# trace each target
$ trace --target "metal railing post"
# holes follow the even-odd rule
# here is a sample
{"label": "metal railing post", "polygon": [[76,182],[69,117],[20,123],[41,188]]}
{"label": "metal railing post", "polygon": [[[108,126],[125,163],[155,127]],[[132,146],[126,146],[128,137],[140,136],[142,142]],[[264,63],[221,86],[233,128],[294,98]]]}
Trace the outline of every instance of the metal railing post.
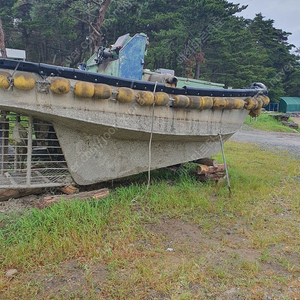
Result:
{"label": "metal railing post", "polygon": [[28,118],[28,131],[27,148],[27,168],[26,183],[29,187],[31,183],[31,171],[32,153],[32,134],[33,134],[32,130],[33,124],[32,118],[30,115]]}

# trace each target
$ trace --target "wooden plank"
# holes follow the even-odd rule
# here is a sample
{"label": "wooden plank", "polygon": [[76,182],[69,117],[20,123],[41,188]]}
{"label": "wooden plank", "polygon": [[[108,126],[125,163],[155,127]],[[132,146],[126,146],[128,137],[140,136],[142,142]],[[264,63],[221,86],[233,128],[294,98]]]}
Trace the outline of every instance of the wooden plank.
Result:
{"label": "wooden plank", "polygon": [[42,209],[46,207],[50,206],[61,201],[78,199],[79,200],[83,201],[93,199],[99,199],[107,197],[109,195],[109,191],[107,188],[103,188],[103,189],[86,192],[76,193],[78,194],[64,195],[55,195],[46,197],[42,200],[36,204],[36,207]]}
{"label": "wooden plank", "polygon": [[29,188],[27,189],[0,189],[0,201],[6,201],[12,198],[19,198],[33,194],[37,194],[42,192],[43,190],[39,188]]}

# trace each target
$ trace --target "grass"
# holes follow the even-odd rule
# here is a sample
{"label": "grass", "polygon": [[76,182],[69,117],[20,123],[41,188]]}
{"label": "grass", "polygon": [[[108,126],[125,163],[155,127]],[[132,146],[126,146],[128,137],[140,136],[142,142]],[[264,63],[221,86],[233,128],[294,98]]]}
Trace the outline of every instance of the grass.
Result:
{"label": "grass", "polygon": [[[117,188],[104,200],[62,202],[42,210],[32,209],[27,213],[2,216],[0,234],[0,259],[1,263],[0,284],[0,299],[216,299],[225,295],[242,299],[263,299],[268,296],[277,299],[300,299],[299,273],[300,237],[299,232],[300,214],[300,170],[299,161],[270,152],[258,150],[255,146],[228,142],[225,149],[230,168],[231,182],[233,193],[229,199],[226,185],[215,186],[211,183],[201,184],[188,174],[193,165],[188,163],[177,175],[165,170],[152,171],[152,183],[148,193],[142,181],[146,181],[146,173],[140,176],[137,183]],[[6,270],[16,268],[19,273],[13,278],[6,278]],[[221,155],[217,159],[221,162]]]}
{"label": "grass", "polygon": [[[279,121],[272,117],[272,114],[268,113],[262,113],[256,120],[248,115],[244,123],[249,126],[253,127],[257,129],[268,131],[285,132],[297,132],[292,129],[287,126],[284,125]],[[298,132],[300,132],[300,128],[298,128],[297,131]]]}

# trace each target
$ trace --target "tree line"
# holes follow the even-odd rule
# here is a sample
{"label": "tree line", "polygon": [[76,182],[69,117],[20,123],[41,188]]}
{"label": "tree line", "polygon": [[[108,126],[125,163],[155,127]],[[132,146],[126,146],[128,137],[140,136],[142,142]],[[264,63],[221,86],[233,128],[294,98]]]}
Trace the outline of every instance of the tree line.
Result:
{"label": "tree line", "polygon": [[298,96],[300,74],[298,54],[294,46],[288,43],[289,33],[274,27],[274,22],[258,14],[252,19],[245,19],[237,14],[248,7],[225,0],[71,0],[0,0],[0,17],[5,35],[5,45],[10,48],[25,49],[27,53],[27,60],[32,61],[74,67],[85,62],[100,45],[107,46],[114,43],[118,36],[128,33],[132,35],[139,32],[146,33],[149,38],[150,44],[145,61],[145,67],[151,69],[162,68],[175,69],[175,75],[223,83],[228,87],[239,88],[246,87],[252,82],[262,82],[267,85],[272,101],[278,101],[280,96]]}

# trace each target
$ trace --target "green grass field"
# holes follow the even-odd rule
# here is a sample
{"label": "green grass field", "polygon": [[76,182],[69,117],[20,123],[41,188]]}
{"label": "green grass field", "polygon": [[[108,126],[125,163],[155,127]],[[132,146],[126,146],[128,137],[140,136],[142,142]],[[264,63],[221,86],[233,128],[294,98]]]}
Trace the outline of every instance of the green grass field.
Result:
{"label": "green grass field", "polygon": [[[273,115],[269,113],[262,113],[256,120],[248,115],[245,124],[255,128],[258,129],[268,131],[287,132],[294,132],[296,131],[292,129],[287,126],[284,125],[271,116]],[[297,131],[300,132],[300,128],[298,128]]]}
{"label": "green grass field", "polygon": [[[41,210],[35,209],[16,215],[0,215],[0,259],[1,263],[0,284],[0,299],[194,299],[300,299],[300,237],[299,233],[300,215],[300,164],[283,153],[279,154],[261,150],[251,145],[227,142],[225,146],[233,196],[229,198],[226,184],[200,183],[188,174],[195,164],[186,164],[176,175],[166,170],[153,170],[151,188],[146,192],[147,174],[133,177],[132,184],[112,190],[109,197],[99,200],[62,202]],[[17,269],[18,273],[13,278],[5,275],[8,269]],[[218,162],[222,162],[221,155],[217,155]]]}

